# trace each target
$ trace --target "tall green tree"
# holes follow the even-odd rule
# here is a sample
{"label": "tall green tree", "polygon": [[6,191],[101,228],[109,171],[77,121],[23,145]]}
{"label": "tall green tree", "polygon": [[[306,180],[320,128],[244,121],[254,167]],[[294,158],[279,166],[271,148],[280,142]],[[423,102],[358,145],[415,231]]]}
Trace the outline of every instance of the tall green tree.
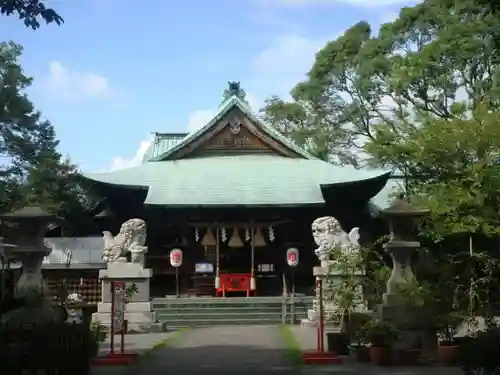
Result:
{"label": "tall green tree", "polygon": [[0,169],[0,210],[4,212],[26,205],[39,205],[63,216],[79,216],[87,207],[89,203],[82,185],[82,179],[75,166],[68,160],[62,157],[57,150],[59,143],[56,136],[54,128],[50,122],[43,119],[41,114],[29,99],[25,90],[30,86],[32,79],[24,75],[19,61],[22,51],[21,47],[13,43],[0,43],[0,77],[2,81],[0,88],[0,155],[2,162]]}
{"label": "tall green tree", "polygon": [[[374,125],[384,124],[395,136],[404,137],[409,128],[418,127],[422,117],[440,119],[455,119],[453,107],[457,102],[464,102],[472,109],[485,102],[493,111],[499,107],[500,83],[499,57],[497,40],[500,17],[499,13],[485,10],[485,5],[475,0],[454,1],[450,0],[427,0],[415,6],[402,9],[398,18],[393,22],[383,25],[376,35],[372,35],[369,24],[361,22],[353,26],[337,39],[329,42],[317,53],[315,61],[304,82],[299,83],[291,92],[293,99],[292,103],[285,103],[276,98],[268,102],[263,111],[265,119],[279,129],[286,128],[293,139],[310,147],[328,148],[322,152],[329,155],[328,160],[359,165],[369,162],[378,165],[379,161],[366,153],[365,144],[374,141]],[[310,137],[304,142],[304,133]]]}

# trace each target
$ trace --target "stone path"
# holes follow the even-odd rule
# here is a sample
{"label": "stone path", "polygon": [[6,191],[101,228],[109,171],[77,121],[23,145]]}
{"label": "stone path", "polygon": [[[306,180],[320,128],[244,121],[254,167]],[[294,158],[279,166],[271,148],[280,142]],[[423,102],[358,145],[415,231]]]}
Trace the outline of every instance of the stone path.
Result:
{"label": "stone path", "polygon": [[[155,333],[133,334],[125,336],[125,351],[137,351],[142,354],[152,349],[156,345],[166,340],[175,336],[177,332],[169,332],[165,333]],[[110,342],[109,337],[106,341],[100,345],[99,353],[102,357],[110,351]],[[120,336],[116,334],[115,339],[114,348],[118,353],[120,349]]]}
{"label": "stone path", "polygon": [[[222,375],[226,374],[249,375],[269,374],[282,375],[363,375],[367,374],[380,375],[463,375],[459,368],[447,367],[379,367],[348,361],[343,365],[320,366],[301,366],[300,370],[292,366],[285,350],[278,327],[272,326],[256,326],[232,327],[215,327],[195,329],[184,332],[177,337],[172,337],[167,347],[157,349],[133,367],[102,367],[93,369],[90,375],[157,375],[163,373],[187,373],[195,375]],[[151,349],[154,343],[166,339],[170,334],[128,335],[128,345],[137,349]],[[315,330],[294,326],[289,327],[304,350],[315,347]]]}
{"label": "stone path", "polygon": [[137,375],[156,375],[162,373],[204,375],[222,375],[226,374],[251,375],[267,374],[286,375],[298,375],[299,371],[292,366],[283,347],[283,343],[277,327],[271,326],[259,326],[233,327],[215,327],[195,329],[183,333],[165,348],[159,349],[152,355],[142,360],[132,372]]}

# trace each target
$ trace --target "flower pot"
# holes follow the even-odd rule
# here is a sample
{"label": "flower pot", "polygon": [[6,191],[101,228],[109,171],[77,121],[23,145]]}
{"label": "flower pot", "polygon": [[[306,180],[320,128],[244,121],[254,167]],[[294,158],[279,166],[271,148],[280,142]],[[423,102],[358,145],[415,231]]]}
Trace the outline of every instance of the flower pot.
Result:
{"label": "flower pot", "polygon": [[395,362],[400,365],[404,365],[411,366],[417,365],[421,356],[421,350],[419,349],[410,349],[408,350],[400,350],[395,353]]}
{"label": "flower pot", "polygon": [[371,345],[369,349],[370,362],[375,365],[380,366],[386,365],[390,364],[391,356],[391,350],[389,347],[385,346],[377,346]]}
{"label": "flower pot", "polygon": [[370,362],[370,356],[369,347],[365,345],[359,345],[355,350],[356,358],[358,362],[367,363],[365,362]]}
{"label": "flower pot", "polygon": [[333,352],[339,355],[349,355],[349,347],[350,339],[348,333],[338,332],[329,332],[326,334],[327,342],[327,349],[329,352]]}
{"label": "flower pot", "polygon": [[440,343],[438,347],[438,354],[439,362],[446,365],[450,365],[455,364],[458,358],[458,350],[459,346],[452,343]]}

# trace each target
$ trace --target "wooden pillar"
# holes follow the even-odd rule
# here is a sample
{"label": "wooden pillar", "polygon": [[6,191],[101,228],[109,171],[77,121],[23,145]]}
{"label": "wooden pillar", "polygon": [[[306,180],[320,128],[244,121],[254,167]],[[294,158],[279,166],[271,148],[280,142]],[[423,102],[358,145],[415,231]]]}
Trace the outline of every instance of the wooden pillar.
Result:
{"label": "wooden pillar", "polygon": [[217,225],[216,232],[216,270],[215,285],[215,289],[219,289],[220,287],[220,248],[219,250],[220,238],[219,228]]}
{"label": "wooden pillar", "polygon": [[254,242],[255,236],[255,230],[252,224],[251,229],[251,273],[250,288],[252,292],[256,290],[255,269],[255,240]]}

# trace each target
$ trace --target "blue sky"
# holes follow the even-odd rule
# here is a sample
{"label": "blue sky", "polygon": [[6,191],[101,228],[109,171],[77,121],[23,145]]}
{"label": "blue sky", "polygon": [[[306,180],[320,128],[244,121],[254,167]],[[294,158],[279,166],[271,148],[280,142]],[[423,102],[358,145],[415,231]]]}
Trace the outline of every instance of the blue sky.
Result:
{"label": "blue sky", "polygon": [[325,43],[359,20],[366,20],[375,27],[395,18],[400,8],[413,1],[382,0],[152,0],[141,2],[126,0],[48,0],[47,4],[58,10],[65,20],[64,26],[44,26],[35,32],[26,28],[17,19],[3,17],[0,28],[4,40],[12,40],[24,46],[22,62],[25,72],[36,80],[29,94],[34,103],[54,125],[61,143],[59,151],[69,156],[85,171],[100,171],[126,167],[138,163],[154,131],[162,132],[189,131],[203,125],[212,117],[229,80],[239,80],[246,91],[251,105],[258,111],[266,97],[274,94],[285,96],[311,66],[315,52]]}

